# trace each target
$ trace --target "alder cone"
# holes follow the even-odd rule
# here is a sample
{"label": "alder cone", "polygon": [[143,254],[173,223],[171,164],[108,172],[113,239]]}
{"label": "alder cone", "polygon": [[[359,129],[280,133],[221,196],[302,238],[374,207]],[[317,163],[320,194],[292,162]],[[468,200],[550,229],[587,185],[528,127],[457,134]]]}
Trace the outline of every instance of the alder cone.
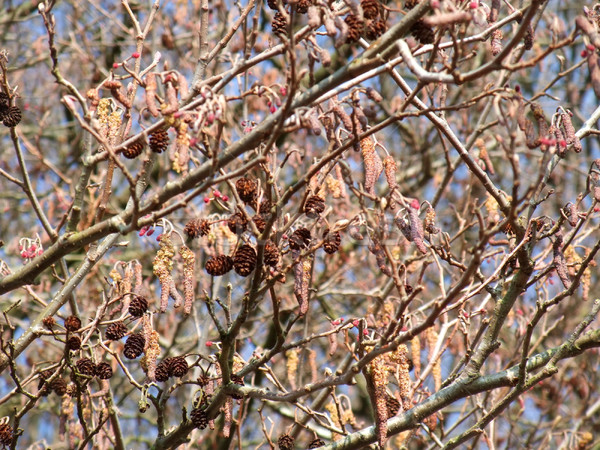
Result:
{"label": "alder cone", "polygon": [[203,219],[191,219],[185,226],[183,230],[186,235],[191,239],[208,235],[210,232],[210,224],[207,220]]}
{"label": "alder cone", "polygon": [[75,351],[80,349],[81,347],[81,339],[77,336],[72,336],[67,339],[66,345],[68,350]]}
{"label": "alder cone", "polygon": [[413,24],[410,30],[411,35],[416,39],[422,44],[430,44],[434,42],[435,38],[435,33],[432,27],[428,25],[421,19]]}
{"label": "alder cone", "polygon": [[11,444],[13,439],[13,429],[10,425],[6,423],[2,423],[1,425],[0,423],[0,444],[7,446]]}
{"label": "alder cone", "polygon": [[264,218],[259,214],[257,214],[252,217],[252,219],[258,230],[261,234],[263,233],[266,227],[266,222]]}
{"label": "alder cone", "polygon": [[272,28],[272,32],[275,34],[279,34],[284,35],[287,33],[287,23],[284,15],[279,12],[276,12],[274,16],[271,24]]}
{"label": "alder cone", "polygon": [[226,255],[218,255],[208,259],[205,266],[205,270],[212,276],[221,276],[225,274],[230,271],[233,267],[234,262],[230,256]]}
{"label": "alder cone", "polygon": [[54,391],[57,395],[61,396],[67,393],[67,382],[61,377],[57,377],[51,382],[49,387]]}
{"label": "alder cone", "polygon": [[268,265],[274,267],[278,264],[280,257],[280,253],[278,248],[273,242],[269,240],[265,244],[263,256],[263,262]]}
{"label": "alder cone", "polygon": [[365,34],[366,38],[370,40],[374,40],[381,36],[387,31],[387,27],[384,21],[380,19],[376,19],[378,20],[373,20],[368,22],[366,27]]}
{"label": "alder cone", "polygon": [[169,358],[166,358],[166,359],[160,362],[157,366],[155,372],[155,380],[161,382],[167,381],[170,377],[169,372]]}
{"label": "alder cone", "polygon": [[140,356],[143,352],[145,343],[145,339],[143,335],[139,333],[137,333],[129,336],[125,344],[123,353],[126,358],[131,359],[135,359]]}
{"label": "alder cone", "polygon": [[325,442],[321,439],[319,438],[315,438],[314,440],[310,442],[308,449],[313,449],[325,446]]}
{"label": "alder cone", "polygon": [[236,190],[240,199],[244,202],[248,204],[252,204],[255,202],[257,195],[257,183],[255,180],[251,180],[245,177],[236,180]]}
{"label": "alder cone", "polygon": [[[273,10],[278,11],[278,4],[276,0],[267,0],[267,5]],[[282,0],[282,5],[284,6],[288,4],[288,1],[286,0]]]}
{"label": "alder cone", "polygon": [[247,244],[245,244],[238,248],[233,258],[235,272],[239,275],[245,277],[247,276],[255,269],[257,260],[256,252],[253,247]]}
{"label": "alder cone", "polygon": [[66,330],[72,332],[77,331],[80,327],[81,329],[81,321],[78,316],[72,315],[65,319],[64,326]]}
{"label": "alder cone", "polygon": [[326,229],[323,234],[324,241],[323,246],[324,251],[328,254],[332,254],[338,251],[341,243],[341,234],[338,232],[330,233],[328,228]]}
{"label": "alder cone", "polygon": [[394,417],[399,412],[400,408],[400,403],[396,398],[391,395],[386,393],[386,397],[387,415],[388,418]]}
{"label": "alder cone", "polygon": [[362,33],[363,26],[363,22],[360,18],[353,14],[349,14],[344,20],[348,27],[348,33],[345,41],[349,43],[358,41]]}
{"label": "alder cone", "polygon": [[363,10],[363,14],[366,19],[375,19],[379,14],[379,0],[361,0],[361,6]]}
{"label": "alder cone", "polygon": [[168,372],[170,376],[178,377],[182,377],[186,375],[188,371],[189,366],[184,356],[180,356],[176,357],[169,358],[168,365]]}
{"label": "alder cone", "polygon": [[3,124],[7,127],[14,127],[19,124],[22,118],[20,108],[13,106],[8,108],[3,117]]}
{"label": "alder cone", "polygon": [[148,309],[148,303],[147,299],[142,296],[136,295],[132,297],[128,310],[132,317],[141,317]]}
{"label": "alder cone", "polygon": [[0,92],[0,114],[4,114],[7,112],[10,107],[10,99],[8,95],[3,92]]}
{"label": "alder cone", "polygon": [[319,217],[321,213],[325,210],[325,206],[324,199],[317,195],[315,195],[308,198],[305,204],[304,209],[305,214],[309,217],[314,219]]}
{"label": "alder cone", "polygon": [[95,375],[100,379],[106,380],[111,378],[113,374],[113,372],[112,368],[110,364],[106,362],[102,362],[98,364],[97,363],[95,371]]}
{"label": "alder cone", "polygon": [[313,3],[312,0],[298,0],[296,4],[296,11],[301,14],[306,14],[310,5]]}
{"label": "alder cone", "polygon": [[306,247],[310,243],[311,237],[310,231],[305,228],[300,228],[293,232],[289,239],[289,247],[293,250],[299,250]]}
{"label": "alder cone", "polygon": [[95,376],[96,366],[91,359],[87,358],[80,358],[76,363],[76,367],[79,373],[89,376]]}
{"label": "alder cone", "polygon": [[135,141],[123,150],[123,154],[126,158],[131,159],[137,158],[142,152],[144,147],[144,146],[143,142],[139,141]]}
{"label": "alder cone", "polygon": [[49,317],[45,317],[42,321],[44,327],[50,330],[56,325],[56,321],[54,317],[50,316]]}
{"label": "alder cone", "polygon": [[273,206],[271,202],[267,199],[263,199],[260,204],[259,209],[259,213],[263,215],[269,215],[271,214],[271,210]]}
{"label": "alder cone", "polygon": [[280,450],[293,450],[294,448],[294,444],[295,438],[288,434],[283,434],[278,440],[278,445]]}
{"label": "alder cone", "polygon": [[227,221],[227,225],[230,231],[235,234],[241,234],[246,231],[248,222],[245,215],[241,212],[237,212],[229,217]]}
{"label": "alder cone", "polygon": [[[235,384],[239,385],[240,386],[245,386],[245,384],[242,377],[236,375],[232,375],[231,377],[231,381]],[[243,395],[233,394],[230,396],[234,399],[239,400],[243,398]]]}
{"label": "alder cone", "polygon": [[190,412],[190,417],[192,422],[195,427],[201,429],[205,429],[208,425],[208,417],[205,410],[199,408],[195,408]]}
{"label": "alder cone", "polygon": [[405,8],[407,9],[411,9],[415,7],[421,1],[419,0],[406,0],[405,3]]}
{"label": "alder cone", "polygon": [[128,330],[126,326],[123,322],[116,322],[111,324],[107,327],[105,335],[107,339],[112,340],[118,340],[125,336]]}
{"label": "alder cone", "polygon": [[156,153],[160,154],[168,148],[169,142],[168,131],[163,128],[157,130],[152,133],[149,138],[149,145],[151,150]]}

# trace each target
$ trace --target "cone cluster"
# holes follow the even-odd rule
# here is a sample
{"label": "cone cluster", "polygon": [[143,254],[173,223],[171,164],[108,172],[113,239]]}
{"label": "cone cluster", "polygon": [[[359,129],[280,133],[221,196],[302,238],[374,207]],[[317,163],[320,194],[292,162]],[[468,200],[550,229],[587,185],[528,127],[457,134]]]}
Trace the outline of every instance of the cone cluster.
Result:
{"label": "cone cluster", "polygon": [[105,335],[107,339],[112,340],[119,340],[127,334],[127,329],[126,325],[122,322],[116,322],[111,324],[107,327]]}
{"label": "cone cluster", "polygon": [[257,260],[257,256],[255,251],[253,247],[247,244],[244,244],[238,248],[234,255],[233,259],[234,267],[235,271],[238,275],[246,277],[255,269]]}
{"label": "cone cluster", "polygon": [[206,272],[213,276],[221,276],[225,274],[230,271],[233,267],[234,263],[233,259],[227,255],[219,255],[211,257],[207,261],[205,267]]}
{"label": "cone cluster", "polygon": [[144,350],[145,340],[144,336],[140,333],[136,333],[129,336],[125,344],[123,353],[126,358],[131,359],[135,359],[141,355]]}
{"label": "cone cluster", "polygon": [[272,20],[272,32],[275,34],[286,34],[287,30],[287,23],[284,15],[279,12],[280,11],[276,12]]}
{"label": "cone cluster", "polygon": [[353,14],[349,14],[344,20],[348,28],[348,32],[346,40],[349,43],[358,41],[362,33],[363,25],[363,21],[357,16]]}
{"label": "cone cluster", "polygon": [[380,19],[375,19],[367,23],[365,33],[365,37],[370,40],[374,40],[381,36],[387,31],[387,27],[384,21]]}
{"label": "cone cluster", "polygon": [[208,417],[205,410],[204,410],[199,407],[193,409],[190,414],[191,421],[195,427],[201,429],[205,429],[208,425]]}
{"label": "cone cluster", "polygon": [[186,224],[183,230],[186,235],[191,239],[208,235],[210,232],[210,224],[207,220],[203,219],[193,219]]}
{"label": "cone cluster", "polygon": [[379,0],[362,0],[360,3],[362,8],[364,17],[367,19],[375,19],[379,14]]}
{"label": "cone cluster", "polygon": [[149,139],[149,143],[150,149],[154,152],[159,154],[166,150],[169,144],[169,139],[167,129],[162,128],[155,131],[150,135]]}
{"label": "cone cluster", "polygon": [[253,204],[257,197],[258,192],[257,191],[258,187],[256,181],[245,177],[236,180],[236,190],[240,199],[244,202],[248,204]]}
{"label": "cone cluster", "polygon": [[134,295],[130,303],[128,311],[134,317],[141,317],[148,309],[148,303],[147,299],[142,296]]}

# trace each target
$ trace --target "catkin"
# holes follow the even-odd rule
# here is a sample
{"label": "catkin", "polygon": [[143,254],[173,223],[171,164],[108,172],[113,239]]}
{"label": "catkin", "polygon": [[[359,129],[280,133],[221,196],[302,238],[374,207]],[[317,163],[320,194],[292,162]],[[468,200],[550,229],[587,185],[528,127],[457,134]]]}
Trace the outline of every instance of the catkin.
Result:
{"label": "catkin", "polygon": [[296,379],[298,368],[298,360],[299,362],[298,353],[298,349],[291,349],[286,352],[286,359],[287,357],[286,363],[287,375],[288,381],[292,389],[295,390],[296,388]]}
{"label": "catkin", "polygon": [[179,252],[183,260],[183,280],[184,302],[184,314],[190,314],[194,299],[195,273],[194,269],[195,267],[195,255],[193,251],[183,244],[179,250]]}
{"label": "catkin", "polygon": [[153,262],[153,273],[158,277],[161,289],[160,312],[165,312],[167,308],[169,295],[171,288],[171,286],[174,282],[171,274],[173,269],[173,257],[175,253],[173,244],[169,235],[163,234],[160,243],[160,247]]}
{"label": "catkin", "polygon": [[145,95],[146,105],[148,110],[153,117],[159,117],[159,110],[156,102],[156,98],[157,86],[156,77],[155,73],[151,72],[147,74],[145,81]]}
{"label": "catkin", "polygon": [[363,159],[365,178],[364,184],[366,192],[372,195],[375,195],[374,187],[376,182],[383,170],[383,164],[380,157],[375,150],[375,146],[371,138],[370,137],[360,140],[360,146]]}
{"label": "catkin", "polygon": [[[437,342],[438,338],[438,334],[436,330],[432,327],[427,329],[426,334],[427,345],[428,345],[429,358],[431,361],[435,357],[434,352]],[[442,383],[441,378],[441,368],[440,357],[437,357],[433,364],[432,371],[432,375],[434,380],[435,390],[439,391]]]}

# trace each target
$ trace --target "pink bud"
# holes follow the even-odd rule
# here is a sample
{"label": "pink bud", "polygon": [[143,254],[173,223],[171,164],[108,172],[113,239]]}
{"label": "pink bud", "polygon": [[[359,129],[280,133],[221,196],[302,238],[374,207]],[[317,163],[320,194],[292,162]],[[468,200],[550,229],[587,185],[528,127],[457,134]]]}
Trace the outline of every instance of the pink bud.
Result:
{"label": "pink bud", "polygon": [[213,343],[212,341],[206,341],[205,346],[208,347],[212,347]]}
{"label": "pink bud", "polygon": [[352,321],[352,323],[354,327],[358,327],[360,322],[358,319],[356,319]]}
{"label": "pink bud", "polygon": [[592,44],[590,43],[586,45],[587,50],[591,51],[595,51],[595,46]]}
{"label": "pink bud", "polygon": [[39,248],[37,252],[37,255],[40,256],[43,254],[43,249],[41,248]]}
{"label": "pink bud", "polygon": [[181,111],[176,111],[173,115],[174,118],[180,118],[183,114],[183,112]]}
{"label": "pink bud", "polygon": [[195,146],[197,143],[197,139],[193,137],[191,139],[190,137],[190,142],[189,142],[191,147]]}
{"label": "pink bud", "polygon": [[221,196],[221,194],[219,190],[214,190],[213,192],[213,196],[216,198],[220,198]]}
{"label": "pink bud", "polygon": [[203,201],[204,201],[205,204],[207,204],[212,200],[208,197],[204,197]]}
{"label": "pink bud", "polygon": [[117,63],[113,63],[113,69],[117,69],[119,68],[119,64]]}
{"label": "pink bud", "polygon": [[420,208],[420,204],[418,200],[417,199],[413,199],[410,204],[410,207],[413,209],[418,209]]}
{"label": "pink bud", "polygon": [[478,0],[474,0],[470,2],[469,7],[471,9],[477,9],[479,6],[479,2]]}
{"label": "pink bud", "polygon": [[433,9],[438,9],[440,6],[440,4],[439,0],[431,0],[430,4]]}
{"label": "pink bud", "polygon": [[136,59],[140,57],[140,53],[138,52],[133,52],[131,56]]}
{"label": "pink bud", "polygon": [[595,206],[594,208],[594,212],[598,212],[600,211],[600,207],[599,206]]}
{"label": "pink bud", "polygon": [[156,241],[160,242],[162,238],[163,234],[162,233],[160,234],[156,237]]}
{"label": "pink bud", "polygon": [[366,327],[363,331],[363,335],[366,336],[367,336],[369,332],[367,328]]}
{"label": "pink bud", "polygon": [[271,105],[270,107],[270,111],[271,113],[275,113],[277,111],[277,107],[275,105]]}
{"label": "pink bud", "polygon": [[287,95],[287,88],[285,86],[281,86],[279,92],[281,93],[279,94],[283,96]]}
{"label": "pink bud", "polygon": [[580,54],[582,58],[584,58],[588,57],[588,51],[586,50],[582,50]]}
{"label": "pink bud", "polygon": [[209,124],[213,123],[215,119],[215,114],[211,112],[207,115],[207,119],[206,119]]}
{"label": "pink bud", "polygon": [[566,148],[567,145],[566,140],[563,139],[558,142],[558,143],[561,149],[562,148]]}
{"label": "pink bud", "polygon": [[336,326],[340,324],[340,320],[338,319],[334,320],[332,320],[331,323],[332,326]]}
{"label": "pink bud", "polygon": [[229,198],[227,195],[223,195],[221,199],[222,199],[223,202],[228,202]]}
{"label": "pink bud", "polygon": [[464,311],[463,314],[464,318],[469,318],[470,316],[470,314],[468,312]]}
{"label": "pink bud", "polygon": [[148,230],[146,234],[147,236],[151,236],[154,232],[155,230],[156,229],[152,228]]}
{"label": "pink bud", "polygon": [[21,257],[23,258],[27,258],[27,253],[26,251],[22,251],[21,253]]}

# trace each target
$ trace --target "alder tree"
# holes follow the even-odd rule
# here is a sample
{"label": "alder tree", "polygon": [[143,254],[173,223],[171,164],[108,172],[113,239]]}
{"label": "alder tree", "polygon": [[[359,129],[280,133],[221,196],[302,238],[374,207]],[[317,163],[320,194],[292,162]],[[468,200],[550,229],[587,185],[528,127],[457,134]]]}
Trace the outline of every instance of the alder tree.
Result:
{"label": "alder tree", "polygon": [[57,449],[189,449],[536,448],[586,449],[598,443],[600,398],[597,391],[600,338],[596,259],[600,244],[600,129],[600,4],[572,1],[386,0],[140,0],[32,1],[8,1],[0,13],[3,30],[0,46],[0,204],[3,214],[0,224],[0,444],[6,448]]}

